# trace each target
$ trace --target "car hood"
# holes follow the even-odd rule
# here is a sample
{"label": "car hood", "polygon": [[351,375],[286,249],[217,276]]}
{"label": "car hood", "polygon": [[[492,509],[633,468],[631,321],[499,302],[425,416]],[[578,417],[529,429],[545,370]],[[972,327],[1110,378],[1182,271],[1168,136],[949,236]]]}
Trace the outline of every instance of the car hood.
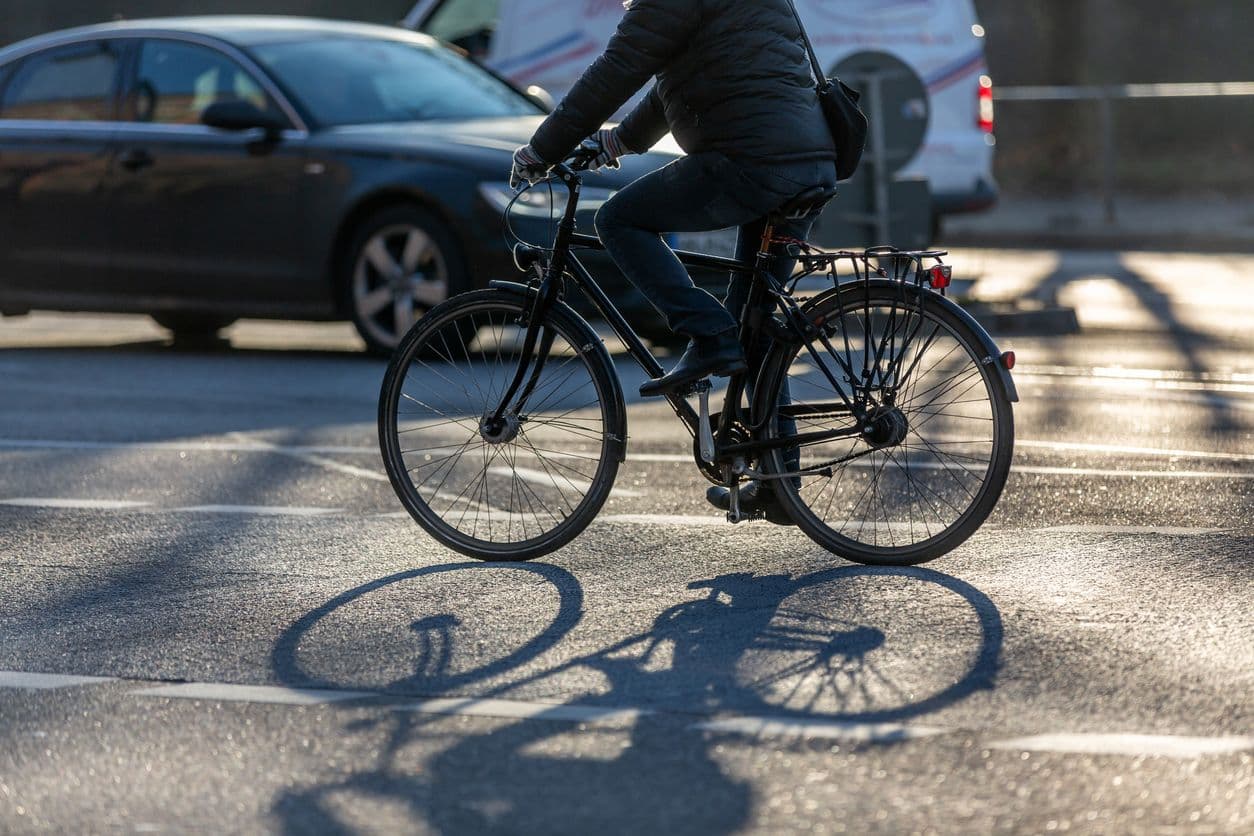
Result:
{"label": "car hood", "polygon": [[[542,115],[487,119],[408,122],[335,127],[318,131],[319,141],[342,152],[412,157],[428,160],[440,160],[479,169],[486,173],[500,172],[503,177],[507,174],[515,149],[528,142],[543,120]],[[617,188],[679,157],[682,153],[673,143],[665,142],[649,154],[624,157],[620,171],[607,170],[596,175],[595,185]]]}

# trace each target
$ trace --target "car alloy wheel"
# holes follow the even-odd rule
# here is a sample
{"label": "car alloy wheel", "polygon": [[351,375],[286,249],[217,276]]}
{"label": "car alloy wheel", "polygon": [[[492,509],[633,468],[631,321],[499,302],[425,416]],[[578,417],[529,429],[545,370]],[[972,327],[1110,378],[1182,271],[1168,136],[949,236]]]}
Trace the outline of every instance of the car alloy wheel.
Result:
{"label": "car alloy wheel", "polygon": [[358,251],[351,281],[352,304],[356,322],[368,344],[375,349],[392,349],[420,316],[449,296],[450,276],[447,258],[433,235],[419,226],[408,223],[397,223],[382,227],[373,232]]}

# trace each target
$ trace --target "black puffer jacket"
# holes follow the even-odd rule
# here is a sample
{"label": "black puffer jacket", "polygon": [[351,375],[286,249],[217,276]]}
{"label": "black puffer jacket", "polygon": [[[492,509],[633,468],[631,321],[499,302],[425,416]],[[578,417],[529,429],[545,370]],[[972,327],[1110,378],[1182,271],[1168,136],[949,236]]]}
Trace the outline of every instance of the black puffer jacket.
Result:
{"label": "black puffer jacket", "polygon": [[532,138],[531,147],[546,161],[558,161],[600,126],[655,75],[658,80],[646,98],[624,119],[618,135],[634,151],[646,151],[669,130],[686,152],[718,151],[740,162],[766,163],[835,158],[835,149],[817,100],[809,61],[787,0],[630,0],[620,25],[603,54],[587,70]]}

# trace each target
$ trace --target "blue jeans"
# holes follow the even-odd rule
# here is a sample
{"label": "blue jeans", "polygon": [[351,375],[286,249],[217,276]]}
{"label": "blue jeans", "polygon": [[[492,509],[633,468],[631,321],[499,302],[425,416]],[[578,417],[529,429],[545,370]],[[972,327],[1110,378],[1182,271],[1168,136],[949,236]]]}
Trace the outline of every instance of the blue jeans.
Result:
{"label": "blue jeans", "polygon": [[[695,287],[686,269],[662,238],[665,233],[710,231],[740,226],[739,254],[755,254],[766,216],[809,187],[835,184],[835,167],[831,160],[763,166],[739,164],[714,151],[686,156],[641,178],[615,194],[599,211],[595,220],[598,233],[615,264],[663,316],[672,332],[691,338],[709,337],[734,329],[748,290],[747,277],[732,277],[726,308],[712,294]],[[781,227],[780,233],[804,238],[813,220]],[[793,269],[790,264],[780,266],[785,273]]]}

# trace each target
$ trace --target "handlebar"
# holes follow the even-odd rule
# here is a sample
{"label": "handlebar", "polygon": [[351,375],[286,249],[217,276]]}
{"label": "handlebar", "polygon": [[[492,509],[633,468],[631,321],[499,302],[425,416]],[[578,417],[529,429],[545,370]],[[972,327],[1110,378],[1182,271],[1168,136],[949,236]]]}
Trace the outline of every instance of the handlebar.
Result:
{"label": "handlebar", "polygon": [[553,165],[553,171],[560,176],[586,171],[591,163],[602,151],[600,145],[591,139],[586,139],[561,162]]}

